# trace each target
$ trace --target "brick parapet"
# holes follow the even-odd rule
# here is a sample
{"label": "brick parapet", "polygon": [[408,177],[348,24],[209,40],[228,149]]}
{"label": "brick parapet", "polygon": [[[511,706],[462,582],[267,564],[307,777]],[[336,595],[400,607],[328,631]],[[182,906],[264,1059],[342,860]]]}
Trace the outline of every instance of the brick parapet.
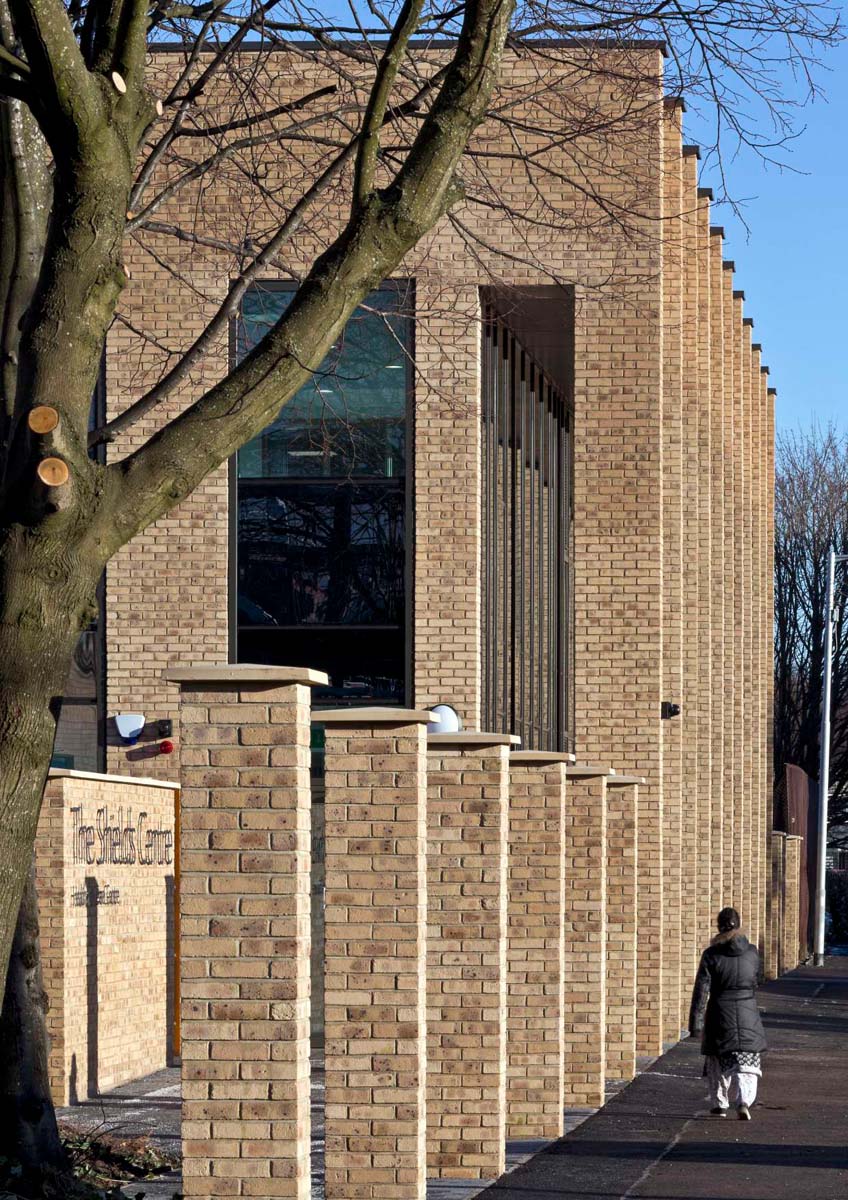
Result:
{"label": "brick parapet", "polygon": [[427,1084],[427,1160],[429,1176],[447,1178],[496,1178],[505,1168],[506,1099],[508,794],[509,790],[508,744],[441,744],[431,739],[428,755],[427,869],[428,873]]}
{"label": "brick parapet", "polygon": [[169,1066],[172,1052],[175,872],[174,858],[175,784],[73,771],[52,771],[46,785],[35,844],[43,980],[49,1002],[47,1025],[51,1041],[48,1060],[49,1080],[55,1104],[80,1103],[149,1072]]}
{"label": "brick parapet", "polygon": [[[559,1138],[563,1130],[564,1082],[564,975],[565,823],[566,783],[564,762],[522,761],[512,755],[509,770],[508,919],[507,931],[506,1138]],[[635,990],[635,970],[631,969],[631,984]]]}
{"label": "brick parapet", "polygon": [[[605,1074],[607,1080],[629,1080],[636,1074],[636,971],[638,930],[636,921],[638,876],[638,828],[637,824],[639,783],[618,782],[614,777],[607,780],[606,795],[606,944],[605,986],[606,998],[605,1021]],[[668,1039],[678,1040],[680,1034],[679,1011],[674,1011],[677,1027],[667,1030]],[[679,966],[676,991],[680,992]]]}
{"label": "brick parapet", "polygon": [[424,1200],[426,1193],[426,964],[427,918],[426,819],[426,713],[384,709],[382,718],[352,709],[334,712],[325,729],[325,825],[326,853],[325,936],[325,1062],[326,1084],[325,1133],[325,1189],[328,1200]]}
{"label": "brick parapet", "polygon": [[65,787],[60,780],[48,779],[44,792],[35,845],[35,865],[38,900],[40,951],[44,987],[49,1000],[46,1023],[49,1037],[48,1066],[51,1093],[54,1104],[65,1105],[71,1101],[65,1040],[66,940],[65,883],[66,854],[65,805]]}
{"label": "brick parapet", "polygon": [[763,961],[764,975],[766,979],[776,979],[781,973],[781,956],[784,884],[784,849],[785,833],[772,829],[769,840],[769,866],[767,908],[767,923],[765,953]]}
{"label": "brick parapet", "polygon": [[796,835],[786,835],[783,841],[784,860],[783,877],[783,908],[781,926],[780,973],[793,970],[798,964],[800,957],[800,939],[799,924],[801,849],[804,839]]}
{"label": "brick parapet", "polygon": [[225,666],[200,678],[170,676],[181,684],[182,794],[180,836],[181,896],[180,907],[183,1187],[186,1197],[253,1196],[306,1200],[310,1193],[310,969],[310,685],[318,680],[304,672],[281,680],[250,680],[247,671]]}
{"label": "brick parapet", "polygon": [[[565,1107],[599,1107],[605,1102],[606,984],[606,892],[607,791],[605,774],[582,776],[569,774],[566,791],[565,930],[564,1013]],[[646,864],[644,881],[640,875],[638,888],[656,893],[659,871],[650,872],[650,865]]]}

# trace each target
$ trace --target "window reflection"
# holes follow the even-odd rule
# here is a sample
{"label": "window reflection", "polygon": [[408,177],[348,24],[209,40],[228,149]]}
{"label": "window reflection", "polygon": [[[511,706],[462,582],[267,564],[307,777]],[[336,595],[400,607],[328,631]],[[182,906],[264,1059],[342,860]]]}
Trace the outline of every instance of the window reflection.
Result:
{"label": "window reflection", "polygon": [[239,502],[239,621],[245,624],[297,625],[326,624],[397,624],[403,621],[404,493],[370,486],[342,485],[266,491],[242,485]]}
{"label": "window reflection", "polygon": [[[238,454],[238,472],[244,478],[377,476],[391,478],[404,474],[408,351],[408,320],[401,314],[401,294],[390,288],[372,293],[354,316],[318,371],[281,410],[279,416]],[[246,298],[239,330],[239,352],[242,356],[264,335],[290,303],[292,292],[256,290]]]}
{"label": "window reflection", "polygon": [[[237,660],[311,666],[328,672],[331,686],[315,699],[356,703],[378,700],[403,704],[406,690],[406,479],[407,412],[410,388],[411,321],[404,311],[409,305],[408,291],[386,286],[371,294],[356,312],[315,376],[283,407],[275,420],[237,454]],[[247,353],[289,306],[292,290],[256,288],[246,296],[235,342],[239,357]]]}

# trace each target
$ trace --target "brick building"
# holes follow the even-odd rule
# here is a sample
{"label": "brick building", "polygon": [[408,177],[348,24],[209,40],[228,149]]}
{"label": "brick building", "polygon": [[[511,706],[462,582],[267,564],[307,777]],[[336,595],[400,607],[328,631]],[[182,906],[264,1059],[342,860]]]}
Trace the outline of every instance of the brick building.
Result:
{"label": "brick building", "polygon": [[[533,221],[526,175],[496,123],[479,132],[500,206],[465,203],[433,231],[358,312],[329,364],[253,443],[117,556],[107,572],[103,612],[106,651],[65,710],[57,749],[63,766],[174,778],[180,756],[159,757],[159,721],[178,715],[178,686],[163,679],[165,670],[198,663],[253,662],[317,668],[330,676],[314,703],[456,707],[467,729],[519,735],[524,749],[576,755],[578,765],[604,764],[625,778],[616,829],[639,844],[637,931],[655,946],[638,964],[636,1047],[651,1054],[679,1036],[690,980],[716,908],[734,902],[757,941],[764,935],[770,818],[773,392],[705,190],[698,187],[697,150],[683,143],[683,106],[662,96],[662,49],[654,44],[597,53],[562,45],[535,56],[508,52],[500,97],[526,114],[526,155],[543,148],[554,220]],[[162,348],[198,335],[227,288],[232,263],[223,251],[175,241],[163,233],[129,245],[125,316],[110,338],[105,385],[107,412],[120,413],[167,361]],[[287,270],[269,274],[246,295],[241,318],[178,392],[142,420],[114,449],[119,456],[215,379],[284,307],[294,274],[309,263],[343,215],[343,196],[330,201],[289,251]],[[158,210],[163,224],[196,202],[224,241],[243,227],[238,180],[225,177]],[[320,71],[281,50],[263,67],[266,88],[282,102],[313,88]],[[604,114],[575,142],[561,146],[546,123],[555,107]],[[114,734],[110,719],[119,712],[144,712],[148,725],[140,743],[128,750]],[[599,794],[588,776],[577,778],[589,829]],[[162,50],[157,67],[168,77],[174,57]]]}

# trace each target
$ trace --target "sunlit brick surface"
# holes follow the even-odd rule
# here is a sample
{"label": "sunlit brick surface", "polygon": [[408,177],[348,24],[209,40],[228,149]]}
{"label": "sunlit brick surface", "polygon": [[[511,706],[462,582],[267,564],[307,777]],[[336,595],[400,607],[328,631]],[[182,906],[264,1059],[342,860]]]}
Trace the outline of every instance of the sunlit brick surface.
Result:
{"label": "sunlit brick surface", "polygon": [[495,1178],[504,1170],[506,1073],[508,747],[504,745],[435,746],[431,740],[428,767],[427,1174],[451,1178]]}
{"label": "sunlit brick surface", "polygon": [[181,897],[183,1161],[183,1193],[198,1200],[227,1196],[307,1200],[310,1194],[309,1152],[310,828],[310,692],[305,684],[268,685],[213,681],[181,684],[180,732],[182,740]]}

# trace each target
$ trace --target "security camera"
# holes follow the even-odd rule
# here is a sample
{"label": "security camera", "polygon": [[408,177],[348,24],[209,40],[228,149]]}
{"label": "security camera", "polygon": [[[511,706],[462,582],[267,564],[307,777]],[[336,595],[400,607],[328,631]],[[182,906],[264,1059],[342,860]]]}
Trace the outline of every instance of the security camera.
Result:
{"label": "security camera", "polygon": [[681,711],[681,705],[667,701],[663,701],[661,705],[661,719],[671,719],[680,715]]}

